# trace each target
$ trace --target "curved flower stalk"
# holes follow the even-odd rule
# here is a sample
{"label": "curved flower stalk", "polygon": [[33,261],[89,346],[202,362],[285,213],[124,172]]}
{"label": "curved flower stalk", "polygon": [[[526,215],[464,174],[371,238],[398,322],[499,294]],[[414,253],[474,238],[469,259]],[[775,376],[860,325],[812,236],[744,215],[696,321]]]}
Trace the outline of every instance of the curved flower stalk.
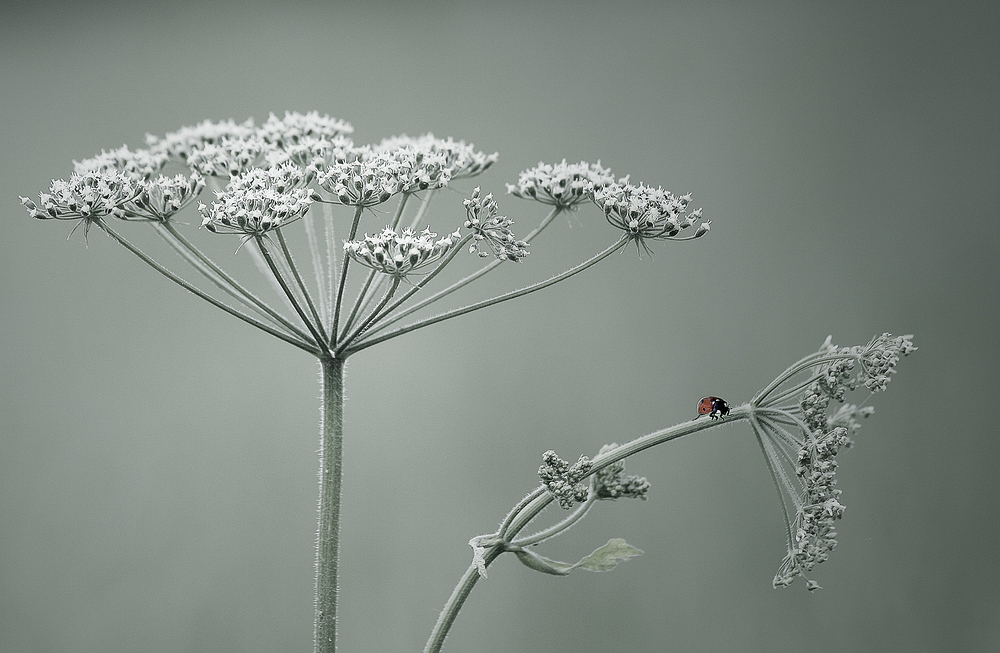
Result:
{"label": "curved flower stalk", "polygon": [[[117,148],[76,163],[69,180],[56,180],[36,201],[20,198],[31,217],[75,221],[86,237],[94,225],[163,276],[227,313],[316,357],[322,369],[321,465],[315,624],[316,652],[331,653],[336,642],[340,487],[342,461],[344,361],[355,352],[421,328],[547,288],[589,268],[634,241],[670,238],[645,226],[633,230],[621,220],[607,219],[621,231],[603,251],[548,279],[386,330],[399,319],[438,301],[504,263],[525,262],[530,241],[561,212],[575,211],[592,201],[611,216],[606,188],[628,183],[597,164],[543,164],[524,172],[508,192],[552,207],[544,219],[523,238],[514,233],[514,220],[501,213],[493,194],[476,187],[463,203],[465,213],[439,238],[427,227],[431,201],[440,189],[490,169],[498,157],[451,138],[397,136],[374,145],[355,145],[350,123],[318,113],[286,112],[281,119],[272,113],[265,122],[206,121],[162,136],[147,136],[145,149]],[[236,253],[248,253],[271,284],[286,311],[253,292],[195,245],[193,236],[206,233],[239,236]],[[561,575],[577,568],[599,570],[638,553],[623,542],[612,541],[573,566],[541,558],[524,548],[559,533],[587,513],[580,506],[556,526],[526,539],[506,542],[524,563]],[[645,480],[621,478],[620,468],[599,465],[600,454],[589,473],[605,471],[587,483],[560,477],[558,458],[551,459],[553,488],[563,481],[574,495],[562,498],[570,508],[574,497],[591,506],[596,500],[645,495]],[[157,261],[132,240],[143,235],[143,224],[165,241],[199,280],[210,282],[204,288]],[[473,273],[429,294],[461,251],[492,260]],[[187,235],[180,214],[196,204],[202,231]],[[382,214],[384,205],[395,200],[390,219],[363,230],[362,221]],[[308,250],[296,253],[296,233],[301,224]],[[311,258],[312,280],[299,270],[302,255]],[[210,201],[202,198],[208,180],[216,196]],[[513,521],[507,530],[514,535],[523,525]],[[651,215],[661,209],[652,206],[640,209]],[[701,213],[683,217],[692,225]],[[646,193],[648,203],[661,197]]]}
{"label": "curved flower stalk", "polygon": [[[528,550],[562,533],[584,517],[599,499],[646,498],[650,485],[645,478],[624,475],[623,460],[642,451],[702,431],[738,421],[748,421],[760,445],[781,497],[789,533],[789,550],[772,584],[784,587],[827,558],[835,543],[832,523],[844,513],[835,484],[836,455],[860,428],[860,421],[874,411],[847,403],[831,413],[827,410],[831,399],[843,402],[847,391],[863,386],[875,391],[884,390],[900,358],[916,350],[909,335],[893,337],[883,333],[864,346],[839,348],[826,341],[819,351],[794,363],[746,404],[733,408],[723,420],[690,420],[637,438],[622,445],[606,444],[593,459],[583,456],[572,465],[551,451],[544,452],[538,473],[542,484],[524,497],[508,512],[497,531],[470,539],[473,560],[448,599],[424,649],[425,653],[438,653],[463,604],[479,580],[487,578],[487,568],[504,553],[514,553],[527,568],[562,577],[578,567],[603,572],[642,552],[616,537],[576,564],[559,563]],[[526,537],[519,533],[553,502],[571,513],[553,525]],[[811,591],[820,587],[808,578],[806,587]]]}

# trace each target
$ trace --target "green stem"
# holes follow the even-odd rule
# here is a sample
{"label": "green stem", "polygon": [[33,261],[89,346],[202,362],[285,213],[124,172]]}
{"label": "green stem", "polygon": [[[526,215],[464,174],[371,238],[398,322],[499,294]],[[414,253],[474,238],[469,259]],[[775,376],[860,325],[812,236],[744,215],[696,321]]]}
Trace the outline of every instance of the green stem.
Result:
{"label": "green stem", "polygon": [[217,286],[249,308],[259,311],[303,340],[310,339],[307,335],[236,281],[184,237],[170,222],[155,224],[157,233],[194,267]]}
{"label": "green stem", "polygon": [[[452,249],[444,258],[440,260],[432,271],[424,276],[419,283],[415,284],[389,307],[384,309],[385,303],[380,304],[379,308],[372,312],[366,322],[366,328],[380,321],[405,302],[412,296],[423,288],[449,264],[462,249],[467,242],[472,239],[473,234],[467,234]],[[338,351],[344,351],[350,344],[362,331],[356,330],[349,340],[341,340],[338,344]]]}
{"label": "green stem", "polygon": [[299,317],[312,334],[324,354],[330,355],[331,353],[322,335],[317,329],[321,329],[323,325],[315,325],[309,320],[297,299],[284,279],[264,244],[262,236],[253,236],[258,249],[264,258],[273,276],[278,283]]}
{"label": "green stem", "polygon": [[854,355],[833,353],[827,354],[815,353],[801,359],[788,368],[751,399],[750,404],[757,406],[761,405],[766,397],[793,376],[798,373],[812,367],[845,359],[856,358]]}
{"label": "green stem", "polygon": [[[324,240],[326,247],[326,286],[328,293],[326,300],[329,312],[327,317],[328,323],[332,327],[336,285],[334,276],[337,264],[336,229],[335,231],[333,208],[331,204],[323,203],[322,208],[324,220]],[[331,332],[327,334],[327,342],[332,342],[336,334]]]}
{"label": "green stem", "polygon": [[344,385],[345,359],[320,357],[322,393],[320,447],[320,480],[316,570],[315,631],[315,653],[336,653],[339,531],[342,473]]}
{"label": "green stem", "polygon": [[601,260],[619,250],[629,242],[630,238],[626,235],[621,238],[613,245],[586,261],[564,272],[549,279],[503,295],[488,299],[415,322],[384,335],[366,340],[353,347],[348,348],[349,353],[353,353],[384,341],[427,326],[483,308],[514,299],[545,288],[568,278],[592,266]]}
{"label": "green stem", "polygon": [[[333,319],[330,334],[331,341],[336,338],[338,331],[340,319],[340,315],[350,258],[346,253],[343,257],[343,262],[335,301]],[[364,207],[359,204],[356,208],[350,234],[347,240],[352,241],[355,239],[357,230]],[[333,347],[338,343],[332,342]]]}
{"label": "green stem", "polygon": [[378,304],[366,318],[349,334],[344,333],[340,341],[340,348],[343,348],[359,336],[378,317],[379,313],[393,296],[400,283],[400,277],[394,277],[391,281],[390,287],[386,291],[383,297]]}
{"label": "green stem", "polygon": [[[277,234],[282,253],[295,280],[315,321],[316,326],[320,334],[324,333],[323,322],[301,277],[299,273],[289,250],[281,229],[280,228],[275,230]],[[322,343],[323,335],[317,336]]]}
{"label": "green stem", "polygon": [[[369,293],[369,289],[377,273],[373,267],[369,272],[365,282],[354,304],[354,306],[343,327],[345,333],[353,326],[354,320],[360,312],[363,312],[367,306],[377,293],[377,291]],[[397,204],[397,208],[393,218],[388,226],[395,231],[401,218],[407,199],[411,196],[408,194],[403,194]]]}
{"label": "green stem", "polygon": [[97,224],[114,239],[148,265],[167,278],[206,301],[239,319],[303,350],[316,355],[320,355],[320,350],[311,343],[301,341],[291,335],[278,330],[238,311],[223,303],[168,270],[148,256],[116,232],[102,220],[98,220]]}
{"label": "green stem", "polygon": [[782,486],[778,476],[778,470],[776,470],[770,458],[767,454],[767,450],[765,446],[760,423],[755,416],[751,416],[750,424],[760,448],[763,454],[775,488],[777,491],[782,508],[782,513],[786,527],[786,537],[788,549],[790,552],[794,550],[794,538],[792,532],[792,527],[788,509],[782,490]]}
{"label": "green stem", "polygon": [[410,229],[416,229],[426,211],[431,199],[432,199],[437,191],[437,189],[432,189],[427,191],[421,201],[421,203],[410,225]]}
{"label": "green stem", "polygon": [[323,268],[319,245],[319,240],[316,228],[314,212],[308,212],[302,217],[312,261],[317,290],[317,300],[319,304],[319,310],[323,318],[320,322],[325,324],[324,320],[330,320],[330,308],[327,302],[328,292],[326,285],[327,275]]}
{"label": "green stem", "polygon": [[561,521],[549,527],[524,538],[510,541],[512,546],[523,547],[531,546],[542,542],[555,536],[569,528],[584,517],[598,499],[596,489],[592,486],[591,491],[586,501],[580,504],[571,514]]}

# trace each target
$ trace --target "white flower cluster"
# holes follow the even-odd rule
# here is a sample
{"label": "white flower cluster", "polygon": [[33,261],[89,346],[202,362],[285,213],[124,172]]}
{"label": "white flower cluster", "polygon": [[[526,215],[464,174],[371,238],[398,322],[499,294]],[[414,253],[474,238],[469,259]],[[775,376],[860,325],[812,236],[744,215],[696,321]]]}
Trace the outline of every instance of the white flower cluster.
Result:
{"label": "white flower cluster", "polygon": [[403,149],[379,153],[363,159],[357,159],[348,163],[336,163],[318,175],[318,184],[335,196],[335,201],[341,204],[359,207],[370,207],[383,203],[395,194],[407,190],[412,182],[412,173],[417,159],[412,151]]}
{"label": "white flower cluster", "polygon": [[563,208],[569,208],[591,197],[593,192],[615,182],[610,170],[602,168],[599,161],[594,165],[584,162],[568,164],[564,158],[562,162],[554,165],[541,162],[536,166],[521,172],[517,184],[507,184],[507,192],[523,199],[529,199]]}
{"label": "white flower cluster", "polygon": [[488,252],[480,250],[479,245],[485,242],[497,259],[518,262],[528,254],[527,248],[528,243],[515,238],[509,227],[513,224],[513,220],[506,217],[497,215],[498,206],[491,193],[484,197],[480,197],[480,188],[476,187],[471,198],[463,200],[467,213],[467,219],[463,226],[473,232],[473,239],[469,251],[483,257],[490,256]]}
{"label": "white flower cluster", "polygon": [[240,234],[245,236],[244,242],[251,237],[259,236],[299,219],[306,213],[314,199],[308,189],[298,187],[296,174],[303,174],[293,167],[284,168],[286,175],[281,175],[279,169],[266,170],[254,168],[230,181],[226,189],[217,194],[218,199],[209,207],[202,203],[197,207],[203,216],[202,226],[214,233]]}
{"label": "white flower cluster", "polygon": [[205,179],[196,173],[190,176],[178,174],[172,177],[160,175],[155,179],[151,179],[140,183],[138,195],[124,206],[126,212],[124,220],[148,220],[165,222],[182,209],[192,203],[205,187]]}
{"label": "white flower cluster", "polygon": [[495,163],[498,158],[498,153],[486,154],[476,150],[472,144],[467,144],[463,141],[456,141],[451,138],[443,139],[437,138],[431,132],[418,137],[410,137],[405,134],[385,139],[375,148],[376,152],[404,148],[411,148],[417,153],[440,162],[441,167],[448,170],[451,179],[471,177],[480,174]]}
{"label": "white flower cluster", "polygon": [[230,178],[235,177],[264,162],[269,146],[259,135],[253,134],[241,138],[224,137],[217,143],[207,143],[195,150],[187,157],[186,162],[191,169],[203,175]]}
{"label": "white flower cluster", "polygon": [[436,241],[433,239],[438,235],[425,229],[418,234],[406,227],[398,234],[391,227],[387,227],[373,237],[366,234],[364,239],[356,241],[345,241],[344,246],[345,253],[351,258],[365,266],[388,275],[401,278],[409,273],[424,267],[440,259],[456,246],[461,236],[458,231]]}
{"label": "white flower cluster", "polygon": [[348,122],[312,111],[305,114],[286,111],[284,117],[280,119],[272,112],[265,122],[257,131],[258,135],[267,142],[273,144],[282,149],[304,142],[334,141],[353,132],[353,126]]}
{"label": "white flower cluster", "polygon": [[21,204],[28,210],[31,217],[39,219],[78,220],[85,224],[85,235],[92,223],[106,216],[125,217],[126,213],[123,206],[137,196],[139,192],[136,182],[125,173],[111,170],[74,173],[69,180],[52,180],[49,193],[39,193],[39,205],[25,197],[20,197]]}
{"label": "white flower cluster", "polygon": [[[675,238],[681,231],[698,223],[702,216],[702,209],[686,212],[692,197],[688,195],[677,196],[659,187],[655,188],[646,185],[616,182],[593,190],[593,202],[604,211],[607,221],[613,226],[627,233],[641,245],[647,240],[663,240]],[[692,237],[697,239],[709,231],[708,222],[701,225]]]}
{"label": "white flower cluster", "polygon": [[239,124],[230,119],[218,122],[207,120],[194,126],[185,126],[174,132],[169,133],[161,138],[150,134],[146,134],[146,144],[153,153],[164,153],[174,160],[185,161],[191,154],[207,145],[220,143],[224,138],[235,139],[241,139],[248,138],[256,132],[253,119],[251,118]]}
{"label": "white flower cluster", "polygon": [[[412,193],[443,188],[454,178],[477,175],[495,163],[498,154],[484,154],[463,141],[436,138],[432,133],[416,137],[400,136],[386,139],[376,146],[356,146],[349,136],[354,128],[345,121],[312,111],[308,113],[287,112],[280,118],[273,113],[259,126],[251,119],[238,123],[232,120],[207,121],[160,136],[146,135],[147,149],[131,150],[126,146],[74,163],[77,176],[69,181],[53,182],[51,193],[42,193],[41,207],[27,199],[25,205],[31,215],[38,218],[83,219],[89,222],[104,214],[131,220],[167,221],[205,188],[204,177],[226,178],[228,185],[204,216],[203,226],[214,232],[258,235],[299,218],[307,205],[305,193],[288,194],[289,189],[300,189],[312,184],[333,196],[310,193],[307,199],[367,208],[383,203],[398,193]],[[188,176],[157,176],[165,167],[180,164],[186,166]],[[132,180],[136,187],[115,193],[119,175]],[[261,181],[270,175],[267,192],[249,181]],[[235,198],[234,193],[249,192],[246,198]],[[279,214],[265,215],[269,210],[278,210]],[[292,180],[291,168],[299,172]]]}

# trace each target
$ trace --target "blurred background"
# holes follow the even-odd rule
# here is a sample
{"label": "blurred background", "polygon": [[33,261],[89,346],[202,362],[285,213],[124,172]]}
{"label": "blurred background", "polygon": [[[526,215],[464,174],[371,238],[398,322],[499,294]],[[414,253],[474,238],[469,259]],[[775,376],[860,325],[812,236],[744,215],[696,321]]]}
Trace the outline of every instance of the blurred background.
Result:
{"label": "blurred background", "polygon": [[[420,651],[443,603],[470,560],[469,537],[492,531],[520,496],[535,487],[541,453],[550,447],[569,459],[693,417],[698,399],[711,393],[738,405],[831,333],[837,345],[863,344],[879,332],[913,333],[920,351],[905,360],[852,449],[840,455],[840,485],[847,508],[835,554],[811,575],[826,589],[810,594],[802,581],[776,591],[770,581],[785,552],[779,501],[749,428],[738,423],[643,453],[627,466],[653,483],[649,501],[602,502],[583,523],[539,553],[574,560],[616,536],[647,552],[610,573],[548,577],[501,558],[474,592],[445,646],[449,651],[988,651],[1000,649],[997,498],[997,255],[1000,196],[1000,11],[990,2],[463,2],[417,3],[6,3],[0,11],[0,206],[5,232],[0,250],[0,652],[298,652],[311,650],[318,416],[317,364],[307,355],[238,322],[164,280],[100,232],[67,238],[71,223],[32,221],[18,202],[72,172],[72,161],[201,121],[315,110],[351,121],[358,144],[401,133],[452,136],[501,155],[494,169],[438,199],[430,225],[444,234],[462,219],[461,199],[480,183],[525,233],[545,214],[544,207],[504,195],[504,184],[538,161],[600,161],[617,174],[695,196],[713,230],[695,243],[659,243],[653,257],[625,253],[543,293],[444,323],[365,351],[349,361],[342,562],[341,651]],[[595,253],[617,238],[595,207],[586,206],[539,237],[523,265],[505,267],[468,291],[474,299],[541,279]]]}

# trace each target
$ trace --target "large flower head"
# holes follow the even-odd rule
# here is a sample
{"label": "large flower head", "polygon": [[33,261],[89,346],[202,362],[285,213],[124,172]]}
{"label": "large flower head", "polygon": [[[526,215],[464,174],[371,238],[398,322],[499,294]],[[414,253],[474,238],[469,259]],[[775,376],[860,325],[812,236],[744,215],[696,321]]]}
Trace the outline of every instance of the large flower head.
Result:
{"label": "large flower head", "polygon": [[275,148],[256,135],[252,134],[245,137],[224,137],[217,143],[205,143],[190,152],[186,160],[188,167],[202,175],[229,178],[235,177],[264,162],[268,153]]}
{"label": "large flower head", "polygon": [[476,176],[494,164],[498,158],[498,153],[487,154],[476,150],[472,144],[467,144],[463,141],[456,141],[450,137],[446,139],[437,138],[431,132],[417,137],[410,137],[405,134],[384,139],[374,150],[385,151],[402,147],[410,147],[417,151],[433,156],[435,161],[439,161],[441,167],[448,170],[450,178],[455,179]]}
{"label": "large flower head", "polygon": [[[782,501],[786,524],[787,552],[773,581],[775,587],[790,585],[797,576],[806,578],[808,590],[819,589],[819,585],[805,576],[818,564],[826,560],[837,544],[834,524],[845,512],[835,477],[837,465],[835,457],[841,449],[853,445],[851,438],[860,429],[862,420],[872,414],[873,409],[845,403],[847,393],[864,385],[873,391],[883,389],[900,358],[915,350],[910,336],[882,334],[865,346],[837,347],[827,338],[817,353],[804,358],[789,368],[750,402],[752,411],[750,421]],[[831,412],[831,402],[844,404]]]}
{"label": "large flower head", "polygon": [[332,141],[352,133],[354,129],[350,123],[330,116],[326,114],[321,115],[316,111],[312,111],[305,114],[286,111],[283,118],[279,118],[272,112],[265,123],[258,128],[256,133],[267,142],[284,149],[302,142],[307,139]]}

